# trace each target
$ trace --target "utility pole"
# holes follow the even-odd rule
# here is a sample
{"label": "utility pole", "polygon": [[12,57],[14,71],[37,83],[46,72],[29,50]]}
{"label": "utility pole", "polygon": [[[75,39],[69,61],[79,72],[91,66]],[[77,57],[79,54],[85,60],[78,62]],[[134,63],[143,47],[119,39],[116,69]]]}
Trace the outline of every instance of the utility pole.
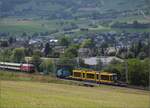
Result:
{"label": "utility pole", "polygon": [[29,58],[27,58],[27,63],[28,67],[27,70],[29,74]]}
{"label": "utility pole", "polygon": [[[150,57],[150,34],[148,32],[148,49],[149,53],[148,51],[149,55],[149,59]],[[150,61],[149,64],[149,70],[148,68],[149,74],[149,92],[150,90]]]}
{"label": "utility pole", "polygon": [[128,66],[127,59],[125,59],[125,68],[126,80],[127,85],[129,81],[128,80]]}
{"label": "utility pole", "polygon": [[104,67],[108,66],[107,65],[107,53],[106,55],[107,51],[107,47],[106,50],[104,52],[104,64],[105,66]]}
{"label": "utility pole", "polygon": [[79,64],[80,60],[80,54],[78,50],[78,55],[77,62],[78,66],[76,67],[80,68],[80,62]]}
{"label": "utility pole", "polygon": [[54,57],[53,62],[53,74],[55,77],[56,74],[56,70],[57,72],[56,67],[56,61]]}
{"label": "utility pole", "polygon": [[3,70],[5,70],[5,51],[3,49],[3,67],[4,65]]}
{"label": "utility pole", "polygon": [[129,83],[128,76],[128,61],[127,63],[128,57],[128,50],[127,43],[127,39],[125,39],[126,41],[125,45],[126,49],[125,47],[126,51],[125,56],[125,68],[126,80],[127,85]]}
{"label": "utility pole", "polygon": [[[101,75],[100,77],[101,70],[102,69],[100,57],[99,49],[98,47],[97,53],[98,51],[97,58],[98,61],[96,62],[98,63],[98,67],[100,66],[100,68],[98,68],[98,71],[99,72],[98,77],[98,83],[100,87],[100,85]],[[96,77],[97,77],[97,76],[96,75]],[[99,70],[99,69],[100,69],[100,70]]]}

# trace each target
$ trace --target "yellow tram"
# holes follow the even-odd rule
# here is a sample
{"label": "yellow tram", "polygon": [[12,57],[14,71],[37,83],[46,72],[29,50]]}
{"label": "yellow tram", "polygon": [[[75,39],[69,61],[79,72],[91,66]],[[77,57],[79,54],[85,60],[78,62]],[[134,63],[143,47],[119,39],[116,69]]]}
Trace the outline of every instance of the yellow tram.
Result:
{"label": "yellow tram", "polygon": [[116,73],[102,72],[95,71],[91,70],[90,72],[90,70],[86,70],[76,69],[77,70],[73,70],[71,78],[74,79],[86,81],[93,81],[99,83],[103,83],[112,84],[116,82],[117,80],[117,74]]}

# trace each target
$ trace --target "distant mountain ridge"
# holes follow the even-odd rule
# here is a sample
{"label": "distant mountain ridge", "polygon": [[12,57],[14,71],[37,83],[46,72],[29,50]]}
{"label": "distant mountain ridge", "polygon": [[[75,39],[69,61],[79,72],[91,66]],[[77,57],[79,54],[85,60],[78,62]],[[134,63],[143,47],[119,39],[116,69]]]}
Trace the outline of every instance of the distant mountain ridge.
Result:
{"label": "distant mountain ridge", "polygon": [[75,18],[82,17],[89,17],[93,15],[98,15],[106,13],[121,12],[127,11],[142,10],[143,10],[147,15],[150,4],[150,1],[148,0],[0,0],[0,17],[9,17],[7,16],[19,17],[34,18],[32,17],[41,18],[45,18],[54,19],[58,18],[65,19]]}

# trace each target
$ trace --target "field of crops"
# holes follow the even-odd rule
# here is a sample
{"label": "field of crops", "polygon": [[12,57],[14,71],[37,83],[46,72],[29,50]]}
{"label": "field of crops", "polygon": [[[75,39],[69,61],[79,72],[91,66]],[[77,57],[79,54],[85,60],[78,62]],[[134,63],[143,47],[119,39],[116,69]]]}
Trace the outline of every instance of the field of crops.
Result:
{"label": "field of crops", "polygon": [[[50,32],[56,30],[61,30],[65,27],[67,27],[70,22],[72,22],[80,27],[84,27],[89,29],[89,32],[94,32],[92,33],[98,32],[113,31],[120,32],[123,30],[121,29],[114,29],[110,27],[105,27],[101,25],[99,25],[99,23],[97,28],[92,28],[87,25],[90,24],[86,21],[80,20],[68,20],[64,21],[56,20],[18,20],[14,18],[14,19],[9,18],[7,19],[0,19],[0,32],[8,32],[13,35],[19,35],[23,33],[23,32],[32,33],[30,34],[37,32],[46,32],[46,31]],[[125,29],[126,31],[131,32],[147,32],[150,30],[148,29]],[[76,29],[72,31],[78,36],[79,36],[83,33],[79,33],[81,32],[80,29]],[[129,18],[131,19],[126,19],[116,20],[113,22],[118,21],[133,21],[133,18]],[[58,35],[62,35],[60,34],[64,32],[59,32]],[[65,24],[61,25],[61,23],[62,22]],[[143,20],[137,20],[139,21],[143,21]],[[144,21],[148,21],[147,22],[149,21],[145,20]]]}
{"label": "field of crops", "polygon": [[150,99],[148,91],[136,90],[132,89],[122,88],[109,86],[91,87],[93,88],[65,84],[47,83],[34,82],[26,81],[7,81],[1,80],[1,91],[0,108],[149,108],[149,99]]}
{"label": "field of crops", "polygon": [[15,19],[1,19],[0,24],[0,32],[8,32],[15,33],[30,32],[41,32],[53,30],[57,29],[58,27],[55,22],[56,21],[36,21],[26,20],[24,21],[20,20],[22,21]]}

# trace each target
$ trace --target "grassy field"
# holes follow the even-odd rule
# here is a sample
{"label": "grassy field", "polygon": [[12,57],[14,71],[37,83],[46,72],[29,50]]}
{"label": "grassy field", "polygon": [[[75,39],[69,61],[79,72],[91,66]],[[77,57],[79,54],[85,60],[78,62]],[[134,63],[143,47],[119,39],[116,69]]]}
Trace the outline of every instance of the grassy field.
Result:
{"label": "grassy field", "polygon": [[139,90],[124,88],[101,85],[100,87],[84,87],[66,83],[66,84],[59,81],[56,83],[52,81],[51,83],[45,83],[37,81],[35,82],[27,80],[28,81],[14,80],[13,79],[9,80],[6,77],[11,75],[5,75],[5,80],[4,78],[4,74],[2,79],[1,77],[0,87],[1,91],[0,108],[149,108],[150,103],[149,105],[150,100],[149,93],[148,91]]}
{"label": "grassy field", "polygon": [[33,22],[33,20],[25,21],[14,19],[1,19],[0,22],[0,32],[5,32],[16,33],[29,32],[33,33],[31,32],[42,32],[54,30],[58,28],[61,28],[57,25],[56,25],[55,21],[38,21],[34,20]]}
{"label": "grassy field", "polygon": [[118,88],[114,87],[109,87],[105,86],[92,88],[83,87],[79,86],[75,86],[60,84],[48,83],[28,82],[7,81],[1,81],[1,101],[0,99],[1,104],[1,108],[149,108],[149,96],[148,92],[135,90]]}
{"label": "grassy field", "polygon": [[[72,22],[75,24],[76,24],[81,28],[89,28],[89,32],[96,33],[96,32],[100,32],[113,31],[120,32],[124,30],[128,31],[129,32],[149,32],[150,29],[114,29],[110,27],[103,27],[103,26],[98,24],[98,27],[96,28],[92,28],[87,25],[89,25],[91,21],[79,20],[20,20],[13,18],[7,18],[5,19],[0,19],[0,32],[8,32],[12,35],[16,35],[17,36],[23,33],[23,32],[27,32],[29,34],[33,34],[35,32],[44,32],[48,31],[49,32],[53,31],[57,29],[57,30],[61,30],[66,26]],[[74,30],[69,31],[71,32],[71,31],[75,32],[75,35],[80,35],[85,34],[88,32],[82,33],[79,28]],[[129,19],[131,18],[127,19],[115,20],[116,21],[133,21],[134,18]],[[62,36],[65,33],[61,32],[58,32],[58,33],[54,35]],[[147,20],[142,20],[142,17],[141,20],[139,20],[137,21],[148,22]],[[61,25],[62,21],[65,24]]]}

